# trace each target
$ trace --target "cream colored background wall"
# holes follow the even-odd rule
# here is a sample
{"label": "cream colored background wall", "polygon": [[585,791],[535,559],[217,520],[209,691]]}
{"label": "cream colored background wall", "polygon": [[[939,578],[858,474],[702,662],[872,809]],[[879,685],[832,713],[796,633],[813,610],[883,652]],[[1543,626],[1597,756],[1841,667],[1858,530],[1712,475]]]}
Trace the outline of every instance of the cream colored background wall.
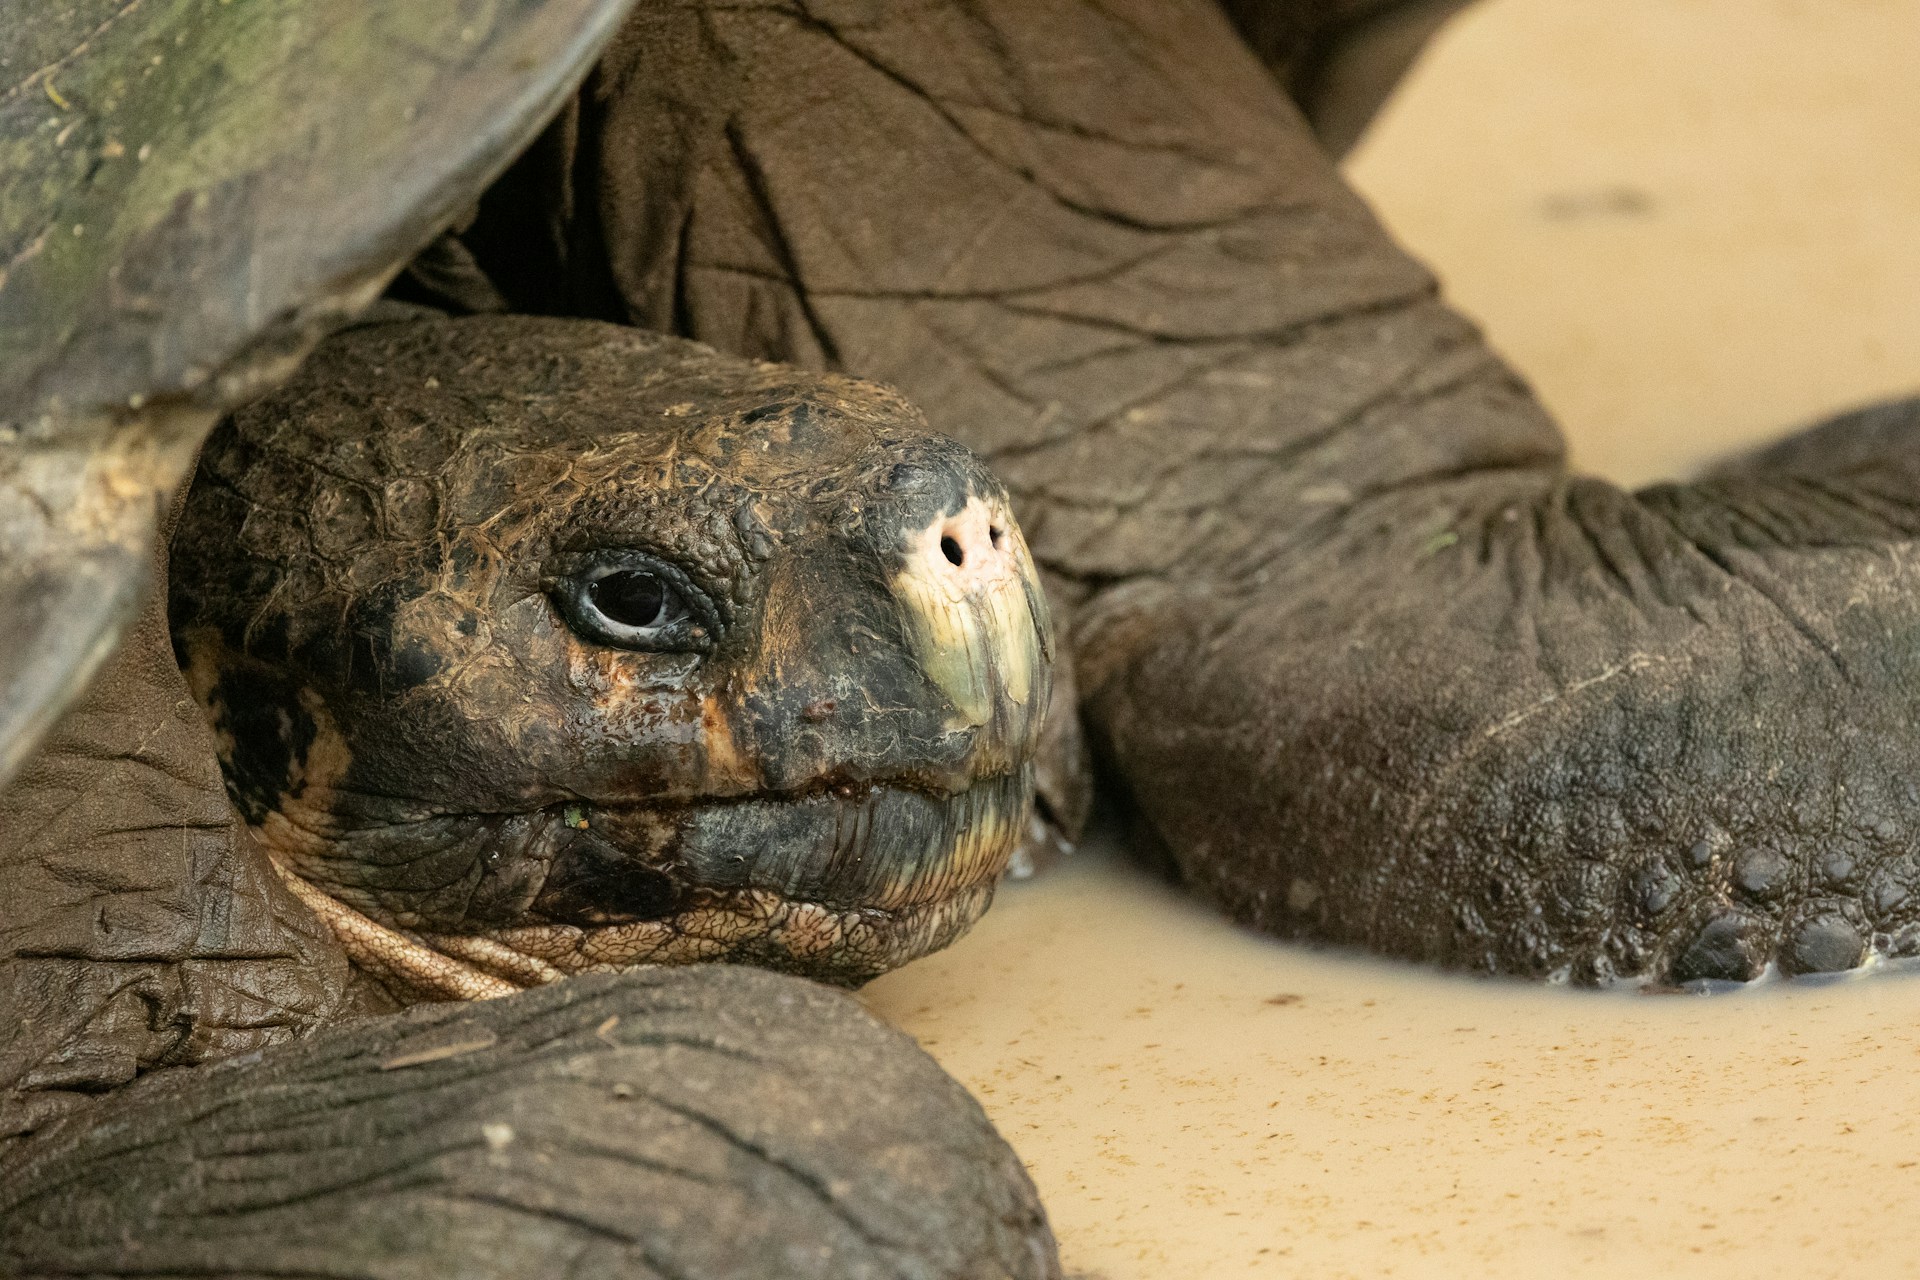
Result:
{"label": "cream colored background wall", "polygon": [[1436,266],[1454,303],[1478,319],[1568,425],[1577,463],[1631,484],[1660,478],[1829,410],[1889,394],[1920,394],[1920,4],[1903,0],[1483,0],[1446,30],[1349,161],[1349,175],[1408,247]]}

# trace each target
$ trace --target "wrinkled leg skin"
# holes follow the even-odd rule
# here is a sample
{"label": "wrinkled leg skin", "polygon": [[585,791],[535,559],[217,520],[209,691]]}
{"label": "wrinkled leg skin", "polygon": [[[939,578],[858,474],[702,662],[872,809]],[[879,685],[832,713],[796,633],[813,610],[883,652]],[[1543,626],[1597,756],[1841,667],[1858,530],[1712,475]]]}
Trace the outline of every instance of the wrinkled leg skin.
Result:
{"label": "wrinkled leg skin", "polygon": [[1040,1279],[1060,1275],[1038,1201],[1018,1162],[968,1095],[904,1036],[879,1024],[844,995],[794,978],[716,966],[585,977],[494,1002],[430,1006],[338,1027],[303,1043],[184,1073],[153,1075],[48,1131],[0,1176],[0,1273],[19,1276],[378,1277],[382,1280],[557,1277],[870,1280],[924,1276]]}
{"label": "wrinkled leg skin", "polygon": [[1195,887],[1253,926],[1450,966],[1583,982],[1725,980],[1839,970],[1920,952],[1920,557],[1920,483],[1910,431],[1881,431],[1832,471],[1763,458],[1733,475],[1634,493],[1565,472],[1560,434],[1531,394],[1345,186],[1282,88],[1210,0],[753,0],[645,5],[567,117],[489,197],[466,241],[516,307],[593,313],[682,332],[736,352],[844,368],[895,383],[1004,477],[1042,564],[1074,590],[1076,671],[1091,732]]}

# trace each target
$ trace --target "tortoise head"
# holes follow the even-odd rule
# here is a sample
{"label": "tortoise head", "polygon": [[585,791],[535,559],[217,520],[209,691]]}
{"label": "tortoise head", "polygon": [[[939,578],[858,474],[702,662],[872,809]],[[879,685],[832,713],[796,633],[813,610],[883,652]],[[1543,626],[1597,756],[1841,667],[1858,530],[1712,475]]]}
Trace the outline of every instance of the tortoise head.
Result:
{"label": "tortoise head", "polygon": [[[210,441],[174,541],[171,610],[177,654],[217,731],[232,796],[288,880],[361,940],[355,958],[419,987],[457,994],[628,965],[728,958],[856,982],[949,942],[980,914],[1030,817],[1033,751],[1050,690],[1051,641],[1043,594],[1001,487],[965,448],[933,433],[897,394],[859,380],[728,358],[695,344],[592,321],[478,317],[375,325],[337,335],[281,390],[232,417]],[[393,949],[408,947],[479,986],[406,973]]]}

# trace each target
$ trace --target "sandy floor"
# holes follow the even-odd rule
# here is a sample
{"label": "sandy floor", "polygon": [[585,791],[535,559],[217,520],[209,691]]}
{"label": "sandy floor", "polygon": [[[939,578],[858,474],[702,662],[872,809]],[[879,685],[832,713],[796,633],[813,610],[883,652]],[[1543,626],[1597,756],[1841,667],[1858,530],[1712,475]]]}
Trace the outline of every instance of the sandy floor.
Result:
{"label": "sandy floor", "polygon": [[1095,854],[1005,896],[967,942],[875,984],[870,997],[971,1087],[1026,1159],[1050,1208],[1070,1274],[1114,1280],[1185,1280],[1203,1277],[1715,1276],[1908,1274],[1920,1235],[1912,1205],[1920,1193],[1920,975],[1884,974],[1830,986],[1777,987],[1718,999],[1608,995],[1428,975],[1406,968],[1284,947],[1235,929],[1110,855]]}
{"label": "sandy floor", "polygon": [[[1229,1276],[1895,1276],[1920,1267],[1920,976],[1894,975],[1709,999],[1612,997],[1467,981],[1280,946],[1224,925],[1110,852],[1093,852],[1037,883],[1011,888],[973,936],[871,987],[867,996],[970,1084],[1027,1159],[1051,1209],[1070,1273],[1112,1280]],[[1398,235],[1438,267],[1452,291],[1564,417],[1583,465],[1631,483],[1670,475],[1840,405],[1920,388],[1920,75],[1920,0],[1487,0],[1436,47],[1350,167]]]}

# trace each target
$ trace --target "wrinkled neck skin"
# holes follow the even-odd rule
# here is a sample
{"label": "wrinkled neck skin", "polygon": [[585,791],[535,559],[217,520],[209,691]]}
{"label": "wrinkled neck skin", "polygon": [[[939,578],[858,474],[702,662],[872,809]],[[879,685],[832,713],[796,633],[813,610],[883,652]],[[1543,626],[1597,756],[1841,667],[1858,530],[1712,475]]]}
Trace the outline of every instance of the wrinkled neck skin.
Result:
{"label": "wrinkled neck skin", "polygon": [[[853,984],[951,941],[982,911],[1030,819],[1033,749],[1049,692],[1050,631],[1034,568],[999,486],[965,449],[930,434],[903,400],[871,384],[724,359],[688,344],[588,322],[479,318],[370,326],[333,338],[286,389],[235,417],[210,443],[174,544],[173,634],[190,686],[213,720],[234,799],[296,894],[329,923],[359,966],[411,996],[487,997],[577,973],[713,959],[745,961]],[[659,619],[622,633],[621,610]]]}
{"label": "wrinkled neck skin", "polygon": [[[1209,0],[993,0],[888,11],[856,0],[645,8],[631,19],[570,115],[498,185],[465,240],[514,308],[582,312],[687,334],[732,352],[885,378],[994,467],[1073,616],[1075,671],[1092,734],[1192,883],[1250,924],[1441,964],[1586,983],[1718,981],[1837,969],[1920,951],[1920,814],[1908,787],[1920,572],[1900,548],[1920,527],[1906,444],[1829,475],[1766,460],[1734,476],[1634,495],[1565,473],[1559,432],[1528,391],[1346,188],[1293,105]],[[628,197],[559,205],[568,231],[549,260],[506,251],[555,218],[554,175],[582,169]]]}

